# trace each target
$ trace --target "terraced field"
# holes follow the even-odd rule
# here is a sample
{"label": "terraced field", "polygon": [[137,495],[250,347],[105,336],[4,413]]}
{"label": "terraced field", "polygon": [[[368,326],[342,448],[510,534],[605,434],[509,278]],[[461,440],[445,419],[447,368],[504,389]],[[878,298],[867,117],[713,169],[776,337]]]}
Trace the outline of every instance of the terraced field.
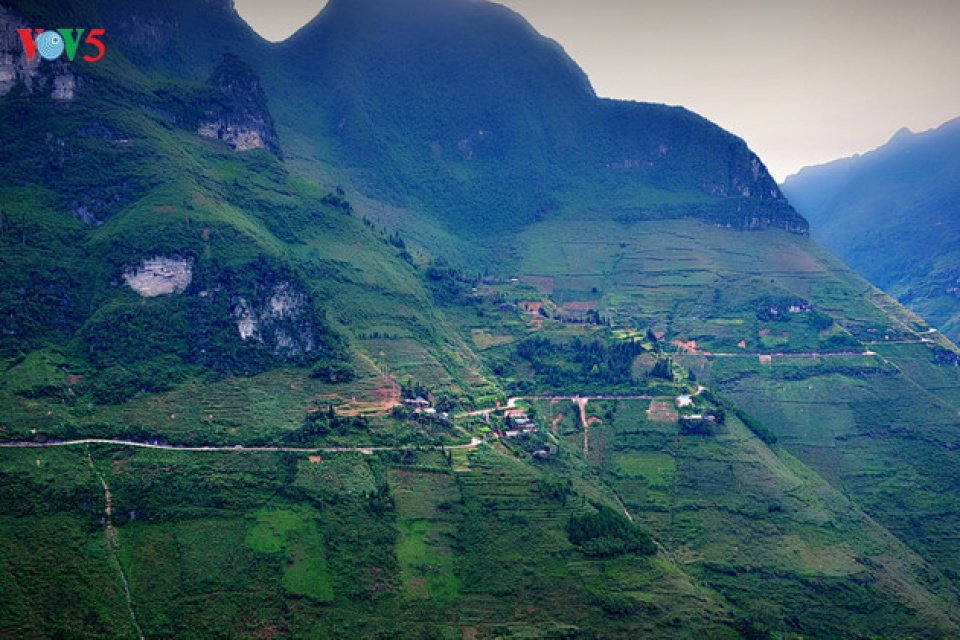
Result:
{"label": "terraced field", "polygon": [[[933,623],[946,635],[953,634],[959,620],[944,613],[943,601],[955,602],[955,591],[945,577],[780,446],[771,449],[750,434],[737,420],[729,420],[720,434],[711,437],[679,435],[675,426],[647,420],[642,402],[619,401],[614,408],[606,451],[597,456],[604,459],[603,474],[633,515],[658,537],[669,556],[686,572],[711,587],[772,632],[844,636],[853,627],[872,634],[915,633]],[[815,594],[808,589],[813,583],[820,585]]]}

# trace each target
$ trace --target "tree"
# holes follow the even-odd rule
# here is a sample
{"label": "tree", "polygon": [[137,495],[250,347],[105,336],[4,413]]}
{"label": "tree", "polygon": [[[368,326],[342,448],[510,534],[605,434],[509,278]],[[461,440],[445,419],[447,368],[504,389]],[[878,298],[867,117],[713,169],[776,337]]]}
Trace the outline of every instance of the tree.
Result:
{"label": "tree", "polygon": [[593,556],[608,557],[625,553],[639,553],[652,556],[656,551],[656,547],[649,535],[616,510],[603,505],[596,505],[597,512],[571,517],[568,522],[566,528],[570,542],[579,547],[584,554]]}
{"label": "tree", "polygon": [[672,381],[673,377],[672,360],[668,357],[660,357],[657,361],[649,374],[654,377]]}

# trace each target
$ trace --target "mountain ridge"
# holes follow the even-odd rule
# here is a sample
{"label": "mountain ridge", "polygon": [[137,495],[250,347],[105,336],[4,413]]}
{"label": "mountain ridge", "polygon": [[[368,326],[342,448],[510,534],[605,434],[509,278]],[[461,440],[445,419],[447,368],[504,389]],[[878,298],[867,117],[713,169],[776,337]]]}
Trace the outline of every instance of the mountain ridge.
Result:
{"label": "mountain ridge", "polygon": [[[639,216],[700,216],[739,228],[779,227],[804,234],[807,223],[789,207],[760,161],[741,140],[683,109],[598,99],[584,74],[557,43],[538,35],[525,20],[505,7],[483,2],[414,0],[398,8],[390,3],[340,0],[328,4],[313,20],[283,43],[268,44],[244,27],[229,27],[240,18],[235,14],[211,31],[194,51],[185,46],[197,38],[167,34],[165,47],[139,45],[137,29],[118,39],[131,59],[147,69],[173,69],[187,79],[202,79],[224,49],[231,48],[263,76],[280,127],[302,143],[310,156],[348,171],[368,194],[395,205],[425,207],[437,220],[460,233],[473,230],[474,243],[478,224],[510,230],[589,200],[603,201],[611,190],[596,188],[601,182],[617,191],[637,194]],[[643,198],[659,189],[689,191],[688,203],[666,207],[660,198]],[[202,23],[216,23],[223,6],[210,4]],[[126,4],[129,15],[153,15],[157,10]],[[178,31],[169,16],[163,26],[174,34]],[[116,23],[116,31],[124,32],[130,19]],[[569,176],[583,176],[572,185]],[[105,0],[102,11],[114,8]]]}
{"label": "mountain ridge", "polygon": [[788,179],[783,187],[791,201],[809,217],[814,226],[814,235],[849,264],[876,284],[944,330],[953,340],[959,337],[957,326],[960,310],[954,290],[960,275],[954,268],[959,234],[953,213],[960,201],[960,193],[955,185],[960,177],[960,166],[956,161],[960,140],[960,119],[955,119],[927,132],[915,133],[902,129],[885,145],[869,153],[804,170]]}
{"label": "mountain ridge", "polygon": [[[611,181],[609,174],[620,166],[627,177],[613,182],[639,182],[655,188],[679,180],[701,159],[683,157],[684,138],[701,137],[697,143],[713,144],[718,156],[727,155],[729,166],[711,167],[691,188],[704,195],[727,196],[750,194],[751,187],[760,199],[779,200],[779,190],[756,159],[734,138],[729,138],[730,151],[723,149],[725,135],[713,125],[680,109],[597,99],[585,75],[556,44],[536,34],[523,19],[507,9],[485,3],[416,1],[408,4],[432,16],[424,23],[393,22],[392,15],[375,12],[384,3],[372,2],[370,12],[362,11],[361,3],[341,0],[328,6],[318,18],[285,44],[289,47],[330,42],[321,29],[327,24],[332,30],[349,8],[356,7],[364,20],[387,26],[389,34],[352,44],[379,58],[378,67],[364,66],[358,78],[377,78],[372,107],[331,117],[322,134],[329,134],[334,127],[345,132],[335,136],[360,165],[378,155],[362,140],[349,137],[368,135],[360,131],[350,131],[351,119],[386,121],[394,114],[411,119],[403,125],[416,131],[417,148],[406,151],[406,160],[417,167],[414,176],[426,174],[460,176],[436,183],[431,189],[465,190],[460,202],[439,202],[434,206],[455,210],[470,198],[481,198],[487,207],[502,208],[488,192],[505,184],[517,194],[530,191],[515,178],[540,186],[510,217],[530,221],[563,206],[563,179],[556,175],[589,170],[601,180]],[[391,43],[396,37],[417,40],[423,52],[421,60],[392,60]],[[329,63],[331,78],[351,63],[336,48],[315,56],[319,67]],[[503,157],[523,157],[523,163],[499,171],[489,160]],[[432,28],[433,5],[443,6],[443,34]],[[517,99],[532,92],[542,94],[534,113]],[[423,86],[429,92],[409,102],[405,86]],[[439,107],[452,97],[454,103],[472,105],[462,113]],[[416,69],[417,77],[394,88],[393,77],[404,78],[408,69]],[[349,91],[338,102],[349,105],[358,84],[348,80]],[[771,207],[771,219],[790,216]],[[509,62],[503,62],[502,50],[515,51]],[[430,123],[430,127],[417,133],[418,123]],[[473,61],[470,65],[457,63],[458,57]],[[673,163],[678,173],[661,167]],[[467,48],[458,39],[466,32]],[[485,87],[492,87],[497,93],[486,95]],[[421,152],[432,147],[434,158]],[[497,220],[487,216],[485,223],[496,224]]]}

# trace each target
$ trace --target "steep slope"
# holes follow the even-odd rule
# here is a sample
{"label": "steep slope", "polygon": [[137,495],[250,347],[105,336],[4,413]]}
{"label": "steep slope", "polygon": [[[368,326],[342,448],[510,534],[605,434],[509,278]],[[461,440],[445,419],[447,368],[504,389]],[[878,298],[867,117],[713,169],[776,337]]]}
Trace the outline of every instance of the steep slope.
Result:
{"label": "steep slope", "polygon": [[954,346],[821,250],[744,143],[684,109],[599,100],[564,53],[502,7],[458,0],[337,0],[293,41],[272,47],[256,38],[224,2],[124,3],[105,1],[14,9],[17,25],[49,24],[58,13],[117,32],[102,66],[42,66],[0,98],[3,228],[0,237],[0,542],[0,635],[14,637],[383,637],[944,638],[960,634],[960,570],[954,547],[960,512],[956,498],[960,359]]}
{"label": "steep slope", "polygon": [[277,61],[290,75],[280,94],[279,117],[354,169],[373,192],[402,204],[421,203],[437,220],[462,234],[484,237],[497,230],[509,231],[585,202],[599,207],[630,199],[641,216],[670,217],[693,215],[711,217],[738,227],[773,226],[805,231],[805,222],[790,209],[758,159],[736,138],[683,109],[598,100],[584,75],[557,44],[538,35],[522,18],[502,7],[488,3],[441,0],[334,0],[316,20],[277,48]]}
{"label": "steep slope", "polygon": [[787,179],[783,187],[790,200],[811,222],[813,235],[849,265],[956,341],[960,338],[960,273],[957,269],[960,246],[960,124],[960,118],[918,135],[902,129],[885,146],[864,155],[806,169]]}
{"label": "steep slope", "polygon": [[[242,59],[229,54],[210,67],[203,82],[145,77],[117,53],[96,64],[75,63],[68,68],[76,89],[68,96],[56,94],[56,82],[43,79],[61,67],[44,62],[33,70],[39,80],[11,87],[0,105],[5,126],[2,131],[4,175],[0,223],[5,281],[0,303],[2,356],[16,361],[44,347],[59,350],[63,366],[87,382],[75,392],[116,403],[143,389],[161,390],[199,374],[252,375],[283,364],[309,364],[353,361],[374,380],[380,373],[350,338],[391,327],[395,334],[415,333],[422,342],[420,361],[434,372],[421,377],[456,388],[467,349],[432,316],[420,275],[381,231],[372,231],[341,196],[293,177],[276,155],[279,149],[267,98],[259,89],[259,77]],[[23,57],[18,39],[6,53],[11,60]],[[384,294],[370,288],[370,264]],[[395,307],[414,309],[396,317]],[[379,319],[371,305],[388,317]]]}
{"label": "steep slope", "polygon": [[122,8],[107,0],[98,3],[122,51],[143,69],[198,80],[224,50],[235,51],[256,68],[264,80],[280,130],[294,156],[322,164],[308,169],[326,177],[333,173],[373,198],[426,213],[457,236],[469,235],[472,242],[555,214],[570,205],[613,206],[629,198],[635,217],[701,217],[739,228],[779,227],[805,233],[807,223],[788,206],[762,164],[740,140],[684,109],[597,99],[584,74],[557,44],[540,36],[521,18],[501,5],[461,0],[333,0],[314,21],[285,42],[271,47],[248,31],[226,2],[168,4],[124,3]]}

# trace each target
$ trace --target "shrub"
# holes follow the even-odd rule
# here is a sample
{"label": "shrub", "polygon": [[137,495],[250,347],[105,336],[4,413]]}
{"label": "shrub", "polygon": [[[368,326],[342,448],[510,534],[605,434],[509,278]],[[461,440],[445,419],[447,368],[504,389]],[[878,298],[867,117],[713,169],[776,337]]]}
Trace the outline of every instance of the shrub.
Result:
{"label": "shrub", "polygon": [[105,405],[120,404],[134,396],[140,389],[140,381],[136,375],[122,366],[112,366],[100,372],[90,381],[87,391],[96,403]]}
{"label": "shrub", "polygon": [[336,361],[324,360],[317,364],[311,372],[310,377],[316,379],[332,384],[348,383],[356,379],[356,373],[349,363],[341,361]]}
{"label": "shrub", "polygon": [[650,536],[618,512],[606,506],[598,505],[597,512],[579,516],[572,516],[567,523],[566,529],[570,542],[580,547],[582,552],[587,555],[601,557],[609,557],[629,553],[638,553],[649,555],[655,554],[656,548]]}

